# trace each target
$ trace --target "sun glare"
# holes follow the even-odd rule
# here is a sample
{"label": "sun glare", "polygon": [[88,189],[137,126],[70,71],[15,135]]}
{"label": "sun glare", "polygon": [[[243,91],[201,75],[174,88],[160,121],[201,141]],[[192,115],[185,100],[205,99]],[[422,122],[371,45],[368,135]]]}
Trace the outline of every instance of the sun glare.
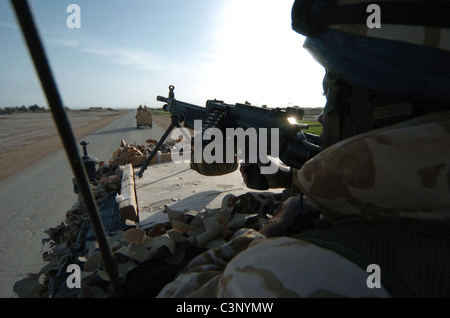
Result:
{"label": "sun glare", "polygon": [[304,107],[312,106],[316,107],[324,105],[321,86],[324,73],[323,67],[318,64],[303,47],[304,37],[294,32],[291,27],[291,15],[292,1],[252,0],[241,1],[233,0],[227,2],[222,12],[222,16],[218,19],[221,24],[214,35],[216,40],[212,45],[213,52],[210,61],[205,68],[207,81],[203,85],[220,97],[220,90],[227,90],[227,96],[233,96],[234,100],[226,101],[231,103],[247,101],[256,106],[266,105],[273,107],[297,106]]}

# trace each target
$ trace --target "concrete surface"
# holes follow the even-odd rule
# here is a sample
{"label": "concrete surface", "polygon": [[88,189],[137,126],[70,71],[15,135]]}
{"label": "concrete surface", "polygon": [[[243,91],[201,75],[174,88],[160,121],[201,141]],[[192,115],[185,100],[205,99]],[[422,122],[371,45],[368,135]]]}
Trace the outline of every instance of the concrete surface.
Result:
{"label": "concrete surface", "polygon": [[[170,161],[161,163],[149,165],[142,178],[135,178],[135,184],[139,215],[139,222],[142,227],[148,227],[153,224],[167,222],[167,214],[163,213],[164,204],[175,210],[186,210],[202,211],[206,208],[220,208],[224,196],[230,193],[236,195],[255,191],[246,187],[242,180],[241,174],[238,169],[235,172],[221,176],[204,176],[193,170],[185,163],[176,163]],[[141,167],[135,167],[135,174],[139,171]]]}

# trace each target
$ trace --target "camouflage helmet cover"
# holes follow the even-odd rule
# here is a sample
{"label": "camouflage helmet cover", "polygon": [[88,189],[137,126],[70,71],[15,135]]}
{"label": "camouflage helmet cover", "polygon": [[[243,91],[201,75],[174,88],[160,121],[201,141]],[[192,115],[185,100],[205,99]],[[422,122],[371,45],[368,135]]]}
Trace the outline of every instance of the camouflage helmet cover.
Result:
{"label": "camouflage helmet cover", "polygon": [[[447,108],[450,104],[450,94],[448,93],[450,68],[450,21],[447,16],[450,9],[450,1],[389,1],[347,0],[332,1],[318,0],[296,0],[292,9],[292,26],[295,31],[308,37],[303,45],[321,65],[352,85],[367,89],[372,92],[399,96],[408,101]],[[374,2],[380,7],[381,28],[370,28],[366,22],[370,14],[366,8]]]}

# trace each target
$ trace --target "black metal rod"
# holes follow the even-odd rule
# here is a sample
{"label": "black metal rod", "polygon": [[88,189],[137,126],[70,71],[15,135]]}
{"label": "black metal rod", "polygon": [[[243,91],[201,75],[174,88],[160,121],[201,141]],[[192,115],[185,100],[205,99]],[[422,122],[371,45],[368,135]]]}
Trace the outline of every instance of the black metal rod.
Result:
{"label": "black metal rod", "polygon": [[147,159],[144,164],[136,175],[137,177],[142,178],[143,174],[143,173],[147,168],[148,165],[154,157],[157,152],[161,147],[164,142],[175,126],[180,127],[180,125],[177,119],[173,116],[172,115],[172,120],[170,125],[165,132]]}
{"label": "black metal rod", "polygon": [[72,129],[64,108],[42,44],[31,13],[30,8],[26,0],[10,0],[21,26],[22,32],[26,42],[37,72],[48,103],[53,115],[54,122],[57,128],[78,185],[96,237],[104,263],[105,269],[111,281],[115,294],[119,297],[123,296],[123,292],[118,273],[117,262],[110,249],[97,206],[91,191],[90,186],[85,169],[80,157],[78,149]]}

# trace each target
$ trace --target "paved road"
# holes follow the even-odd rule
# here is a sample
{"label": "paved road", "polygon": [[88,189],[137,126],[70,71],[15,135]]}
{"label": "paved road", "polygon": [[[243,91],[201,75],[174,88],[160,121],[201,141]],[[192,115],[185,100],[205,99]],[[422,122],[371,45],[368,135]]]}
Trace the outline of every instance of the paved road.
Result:
{"label": "paved road", "polygon": [[[77,196],[73,192],[72,180],[73,176],[65,152],[61,149],[42,160],[14,175],[0,182],[0,298],[17,297],[11,288],[16,281],[26,277],[26,273],[37,273],[45,263],[42,259],[42,247],[41,240],[48,236],[43,232],[48,228],[57,226],[64,221],[65,214],[77,200]],[[165,127],[159,127],[154,123],[152,129],[147,128],[136,129],[135,113],[131,112],[83,139],[89,142],[88,153],[99,160],[107,162],[112,157],[112,153],[119,148],[122,139],[129,143],[145,144],[145,139],[159,139],[165,131]],[[80,155],[82,150],[80,145]]]}

